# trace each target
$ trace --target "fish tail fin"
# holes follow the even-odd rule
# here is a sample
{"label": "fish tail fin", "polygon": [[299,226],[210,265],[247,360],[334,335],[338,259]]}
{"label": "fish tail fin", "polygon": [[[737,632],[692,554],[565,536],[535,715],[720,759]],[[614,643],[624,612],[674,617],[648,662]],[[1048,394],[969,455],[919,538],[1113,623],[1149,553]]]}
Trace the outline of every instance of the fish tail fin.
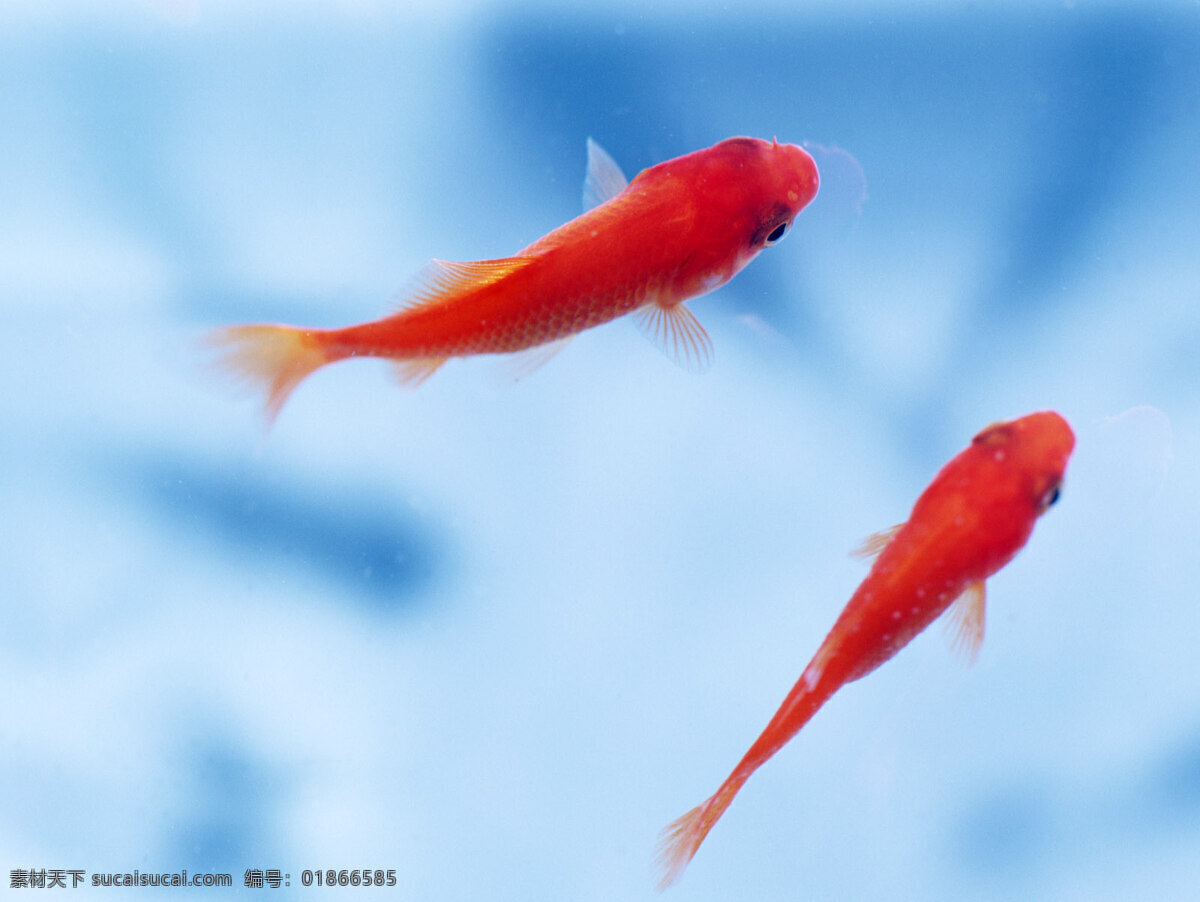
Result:
{"label": "fish tail fin", "polygon": [[735,771],[722,785],[714,795],[666,827],[660,836],[657,859],[661,873],[658,885],[660,891],[665,890],[678,880],[709,832],[728,807],[744,781]]}
{"label": "fish tail fin", "polygon": [[320,332],[281,325],[254,324],[221,328],[209,334],[206,344],[220,353],[217,366],[244,384],[266,392],[265,412],[269,426],[273,422],[292,391],[312,372],[331,360],[320,340]]}

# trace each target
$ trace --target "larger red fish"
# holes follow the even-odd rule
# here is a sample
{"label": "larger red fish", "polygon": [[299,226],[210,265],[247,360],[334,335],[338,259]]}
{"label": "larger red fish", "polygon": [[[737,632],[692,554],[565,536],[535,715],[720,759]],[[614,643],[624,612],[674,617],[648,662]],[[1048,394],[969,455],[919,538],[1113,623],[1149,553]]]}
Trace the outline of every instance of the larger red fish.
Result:
{"label": "larger red fish", "polygon": [[985,580],[1005,565],[1026,544],[1038,517],[1056,501],[1075,438],[1067,422],[1055,412],[1041,412],[986,428],[936,475],[914,506],[907,522],[869,539],[859,552],[879,556],[771,721],[714,795],[665,829],[659,855],[663,870],[662,889],[677,879],[717,820],[752,773],[793,737],[840,687],[875,670],[949,607],[957,639],[974,658],[984,634]]}
{"label": "larger red fish", "polygon": [[338,329],[309,329],[267,324],[236,326],[214,332],[213,342],[225,350],[225,364],[238,375],[267,389],[267,416],[274,418],[290,393],[306,376],[322,365],[352,357],[382,357],[396,362],[401,380],[417,385],[451,357],[541,349],[537,356],[545,359],[578,332],[635,311],[648,335],[684,365],[703,368],[712,353],[708,335],[682,302],[722,286],[766,247],[780,241],[800,210],[817,194],[818,174],[812,158],[797,146],[739,136],[646,169],[629,183],[609,156],[590,139],[584,195],[586,212],[509,258],[467,263],[432,261],[396,313],[378,320]]}

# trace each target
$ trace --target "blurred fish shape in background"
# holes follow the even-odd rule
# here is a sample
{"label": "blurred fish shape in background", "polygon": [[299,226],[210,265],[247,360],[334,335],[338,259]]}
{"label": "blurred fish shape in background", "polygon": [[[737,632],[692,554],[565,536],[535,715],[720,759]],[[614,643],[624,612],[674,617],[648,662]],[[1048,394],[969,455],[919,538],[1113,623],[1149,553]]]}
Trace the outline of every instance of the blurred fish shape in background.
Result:
{"label": "blurred fish shape in background", "polygon": [[584,213],[509,258],[472,262],[431,261],[403,296],[400,310],[379,320],[337,329],[316,329],[270,324],[237,325],[213,331],[209,342],[221,351],[223,368],[267,393],[266,416],[273,420],[296,385],[324,364],[355,357],[379,357],[394,361],[401,382],[419,385],[451,357],[528,351],[530,367],[550,358],[578,332],[633,312],[647,335],[685,367],[702,370],[710,361],[711,343],[707,333],[682,302],[721,287],[765,248],[777,243],[818,190],[818,173],[812,157],[798,146],[741,136],[645,169],[629,183],[609,155],[589,139]]}
{"label": "blurred fish shape in background", "polygon": [[812,659],[763,732],[713,796],[665,828],[660,846],[661,888],[666,888],[680,876],[704,839],[752,773],[788,742],[839,688],[876,670],[948,608],[955,640],[973,661],[984,636],[985,580],[1007,564],[1026,543],[1039,516],[1057,500],[1075,437],[1067,422],[1055,412],[1037,412],[1010,422],[996,423],[976,435],[970,446],[944,466],[917,500],[907,522],[871,537],[855,553],[878,557]]}

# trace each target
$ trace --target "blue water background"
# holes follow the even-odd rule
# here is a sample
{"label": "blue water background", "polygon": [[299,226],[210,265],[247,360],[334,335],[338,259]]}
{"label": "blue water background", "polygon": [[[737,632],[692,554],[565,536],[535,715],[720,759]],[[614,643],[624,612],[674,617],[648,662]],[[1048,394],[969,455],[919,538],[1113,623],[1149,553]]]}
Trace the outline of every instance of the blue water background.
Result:
{"label": "blue water background", "polygon": [[[773,713],[865,571],[846,554],[863,536],[901,520],[934,472],[986,424],[1047,407],[1065,414],[1079,436],[1063,497],[1016,560],[990,582],[988,634],[978,665],[966,669],[935,626],[873,676],[846,689],[745,787],[669,899],[1193,899],[1200,890],[1200,13],[1194,3],[691,7],[443,5],[159,3],[0,7],[0,719],[0,870],[22,868],[230,871],[240,894],[294,897],[302,868],[396,868],[402,900],[652,899],[657,831],[714,790]],[[737,133],[807,144],[822,167],[823,189],[788,237],[722,290],[690,305],[714,338],[716,362],[703,376],[680,370],[624,321],[594,330],[521,382],[495,360],[452,362],[417,392],[401,391],[379,361],[332,366],[302,385],[264,441],[257,406],[210,372],[196,340],[211,325],[268,319],[327,326],[374,318],[425,260],[503,257],[577,214],[589,134],[632,173]],[[292,890],[242,890],[247,867],[290,873]]]}

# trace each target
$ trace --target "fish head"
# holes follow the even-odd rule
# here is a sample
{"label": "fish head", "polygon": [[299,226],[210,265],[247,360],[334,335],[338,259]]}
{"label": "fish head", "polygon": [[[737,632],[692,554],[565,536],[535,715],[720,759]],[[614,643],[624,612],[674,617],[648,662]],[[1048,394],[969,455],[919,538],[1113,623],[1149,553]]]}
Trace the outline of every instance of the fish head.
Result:
{"label": "fish head", "polygon": [[669,245],[673,278],[657,292],[660,300],[680,301],[712,291],[732,278],[762,250],[781,241],[798,214],[816,195],[819,181],[816,165],[809,153],[796,146],[746,137],[734,137],[702,150],[656,165],[642,172],[629,184],[629,198],[659,197],[662,208],[670,212],[671,228],[659,242]]}
{"label": "fish head", "polygon": [[1009,476],[1008,482],[1020,503],[1029,505],[1037,516],[1043,513],[1058,500],[1068,460],[1075,444],[1074,433],[1064,418],[1052,411],[1041,411],[1011,421],[993,424],[982,431],[973,439],[972,446],[987,452],[993,462]]}
{"label": "fish head", "polygon": [[799,213],[817,194],[819,178],[813,158],[798,146],[753,138],[735,137],[661,166],[687,184],[692,202],[687,240],[688,263],[680,277],[677,293],[682,298],[709,291],[730,279],[763,250],[781,241]]}
{"label": "fish head", "polygon": [[736,167],[735,181],[737,188],[736,196],[739,207],[734,218],[743,230],[744,252],[750,257],[782,240],[800,211],[813,200],[819,188],[819,175],[813,158],[803,149],[795,145],[757,139],[734,138],[717,146],[729,145],[730,158]]}
{"label": "fish head", "polygon": [[796,145],[790,144],[780,144],[774,138],[766,153],[771,162],[770,169],[775,178],[775,190],[782,192],[793,218],[816,197],[819,187],[819,174],[814,160],[808,152]]}

